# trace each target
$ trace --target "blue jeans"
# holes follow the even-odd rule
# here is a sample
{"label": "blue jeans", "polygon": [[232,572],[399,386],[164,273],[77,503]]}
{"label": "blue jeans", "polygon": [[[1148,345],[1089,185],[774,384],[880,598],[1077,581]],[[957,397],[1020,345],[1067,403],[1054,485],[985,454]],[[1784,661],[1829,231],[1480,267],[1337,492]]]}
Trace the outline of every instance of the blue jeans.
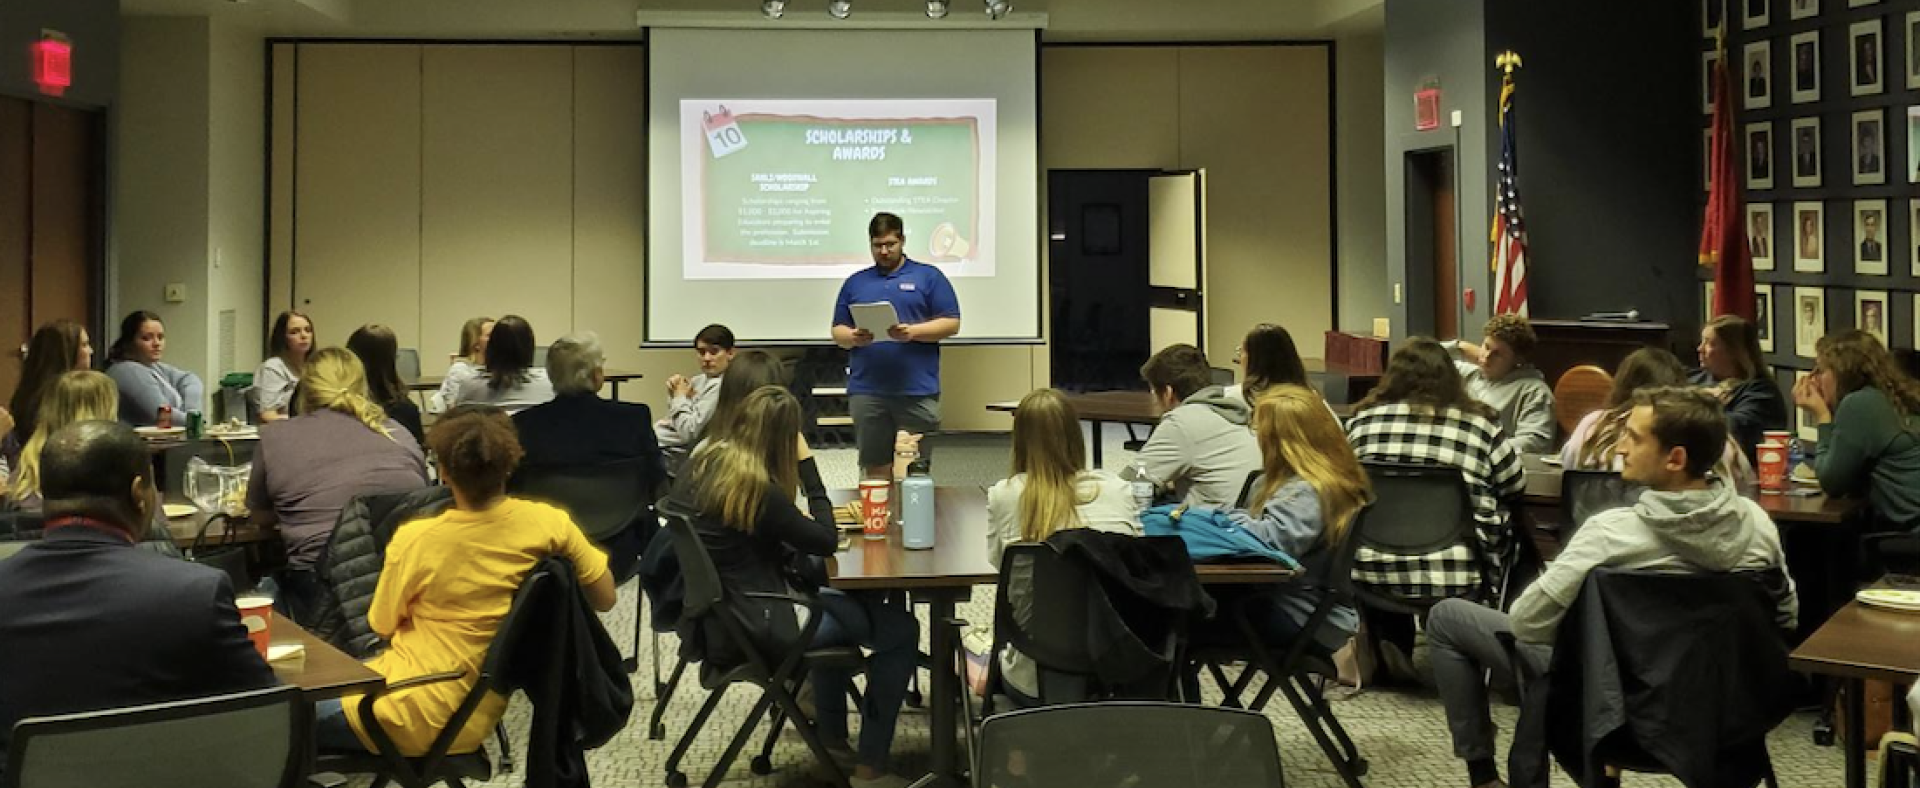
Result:
{"label": "blue jeans", "polygon": [[[918,621],[909,607],[889,604],[879,595],[861,594],[856,597],[830,588],[819,591],[825,615],[814,637],[814,646],[863,646],[868,650],[866,691],[861,700],[862,730],[856,753],[859,764],[884,771],[909,680],[917,668],[919,634]],[[812,670],[818,728],[827,743],[842,743],[848,740],[846,704],[852,675],[845,669],[823,669]]]}
{"label": "blue jeans", "polygon": [[315,703],[315,720],[313,733],[317,749],[323,753],[357,753],[370,751],[350,728],[342,702],[338,699],[329,699]]}

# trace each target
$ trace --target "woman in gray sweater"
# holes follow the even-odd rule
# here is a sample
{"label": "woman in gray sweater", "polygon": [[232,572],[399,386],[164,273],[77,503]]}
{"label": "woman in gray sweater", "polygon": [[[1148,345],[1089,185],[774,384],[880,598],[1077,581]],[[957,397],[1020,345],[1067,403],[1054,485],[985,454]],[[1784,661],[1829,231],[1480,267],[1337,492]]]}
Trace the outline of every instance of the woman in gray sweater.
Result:
{"label": "woman in gray sweater", "polygon": [[184,423],[184,413],[203,409],[204,387],[197,375],[161,361],[165,345],[165,329],[159,315],[143,310],[131,313],[122,321],[119,336],[111,347],[108,374],[118,386],[120,421],[135,426],[147,426],[156,424],[158,408],[163,405],[171,407]]}

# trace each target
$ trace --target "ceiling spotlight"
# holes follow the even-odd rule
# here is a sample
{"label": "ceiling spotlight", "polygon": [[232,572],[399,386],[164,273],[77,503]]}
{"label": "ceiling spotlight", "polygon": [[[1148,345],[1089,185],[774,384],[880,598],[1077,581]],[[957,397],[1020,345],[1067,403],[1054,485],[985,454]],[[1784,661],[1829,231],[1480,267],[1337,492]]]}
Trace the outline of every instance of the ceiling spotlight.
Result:
{"label": "ceiling spotlight", "polygon": [[783,17],[786,10],[787,0],[762,0],[762,10],[763,16],[769,19],[778,19]]}
{"label": "ceiling spotlight", "polygon": [[984,0],[986,12],[990,19],[999,20],[1003,18],[1012,11],[1012,3],[1008,0]]}
{"label": "ceiling spotlight", "polygon": [[926,5],[926,16],[933,19],[940,19],[944,18],[948,15],[949,5],[949,0],[927,0]]}
{"label": "ceiling spotlight", "polygon": [[831,0],[828,4],[828,12],[834,19],[845,19],[849,17],[851,12],[851,0]]}

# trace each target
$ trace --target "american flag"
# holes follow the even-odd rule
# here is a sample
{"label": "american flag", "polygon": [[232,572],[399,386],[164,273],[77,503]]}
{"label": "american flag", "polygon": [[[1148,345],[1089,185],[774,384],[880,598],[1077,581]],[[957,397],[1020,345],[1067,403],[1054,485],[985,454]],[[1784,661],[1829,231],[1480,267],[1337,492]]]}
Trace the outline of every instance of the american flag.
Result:
{"label": "american flag", "polygon": [[1500,97],[1501,152],[1498,163],[1491,238],[1494,248],[1491,264],[1495,277],[1495,293],[1494,314],[1529,314],[1527,291],[1527,239],[1517,184],[1517,164],[1513,96],[1515,88],[1510,72],[1504,76]]}

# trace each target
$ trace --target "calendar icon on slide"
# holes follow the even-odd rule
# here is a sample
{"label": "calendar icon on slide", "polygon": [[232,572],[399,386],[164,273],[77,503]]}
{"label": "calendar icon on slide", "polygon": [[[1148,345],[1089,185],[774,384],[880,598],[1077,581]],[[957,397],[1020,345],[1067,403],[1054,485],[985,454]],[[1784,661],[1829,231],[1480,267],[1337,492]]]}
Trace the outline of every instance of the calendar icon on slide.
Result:
{"label": "calendar icon on slide", "polygon": [[743,149],[747,146],[747,142],[732,113],[722,104],[717,112],[704,112],[703,128],[714,158],[719,159]]}

